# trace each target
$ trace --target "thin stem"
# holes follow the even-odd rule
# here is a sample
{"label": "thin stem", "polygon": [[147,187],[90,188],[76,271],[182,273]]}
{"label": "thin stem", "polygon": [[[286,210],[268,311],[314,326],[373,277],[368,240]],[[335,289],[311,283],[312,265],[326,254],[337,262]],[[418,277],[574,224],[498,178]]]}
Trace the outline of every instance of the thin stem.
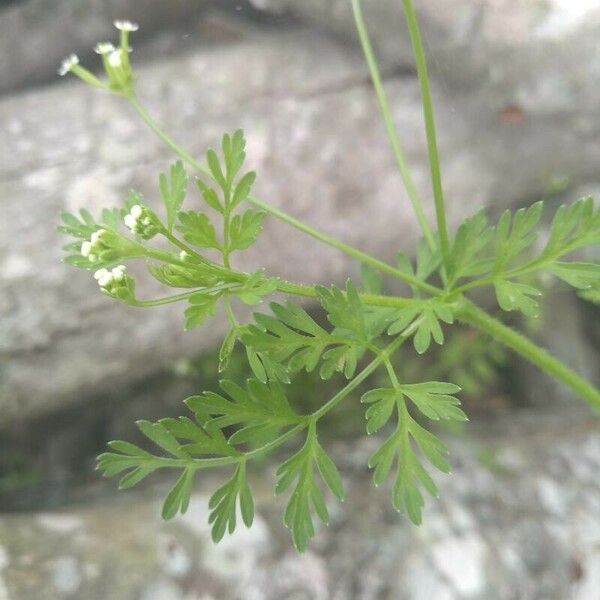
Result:
{"label": "thin stem", "polygon": [[422,281],[416,277],[406,273],[384,262],[338,240],[300,221],[280,210],[255,197],[249,196],[248,201],[297,229],[339,250],[363,263],[371,266],[380,271],[387,273],[428,293],[434,295],[438,295],[442,292],[439,288]]}
{"label": "thin stem", "polygon": [[136,299],[128,302],[131,306],[140,307],[151,307],[163,305],[188,299],[192,295],[200,293],[205,294],[214,294],[227,291],[240,286],[238,283],[222,283],[211,287],[196,288],[187,292],[162,298],[149,300],[138,300]]}
{"label": "thin stem", "polygon": [[[363,293],[359,293],[359,297],[364,304],[375,306],[395,308],[405,307],[416,302],[424,302],[419,299]],[[318,294],[314,285],[310,286],[282,280],[278,283],[277,290],[282,293],[300,296],[310,298],[318,298]]]}
{"label": "thin stem", "polygon": [[187,300],[190,296],[196,293],[201,290],[194,290],[191,291],[167,297],[149,300],[141,300],[135,299],[128,302],[129,305],[137,307],[153,307],[178,302],[183,300]]}
{"label": "thin stem", "polygon": [[212,179],[212,175],[207,168],[173,140],[167,133],[163,131],[138,100],[134,94],[125,97],[149,128],[169,147],[183,160],[195,169],[201,172],[208,177]]}
{"label": "thin stem", "polygon": [[352,0],[352,5],[356,27],[382,115],[387,133],[398,167],[415,214],[428,245],[433,250],[435,246],[434,238],[424,213],[422,202],[419,196],[402,149],[392,115],[389,102],[382,81],[378,65],[364,20],[360,0]]}
{"label": "thin stem", "polygon": [[231,327],[235,329],[239,327],[239,322],[238,322],[232,307],[229,295],[225,294],[223,300],[224,305],[226,314]]}
{"label": "thin stem", "polygon": [[487,333],[543,370],[572,389],[588,402],[593,408],[600,409],[600,391],[544,349],[538,346],[519,333],[492,317],[468,300],[464,300],[459,311],[459,318]]}
{"label": "thin stem", "polygon": [[381,77],[367,28],[363,16],[360,0],[352,0],[352,7],[358,35],[369,71],[387,134],[405,188],[422,231],[429,246],[433,251],[435,247],[435,241],[423,209],[423,205],[407,164],[394,123],[390,106]]}
{"label": "thin stem", "polygon": [[434,115],[426,60],[419,27],[413,5],[411,0],[402,0],[416,63],[418,77],[421,91],[431,175],[441,252],[446,272],[449,272],[449,243],[442,185]]}
{"label": "thin stem", "polygon": [[199,469],[226,466],[255,458],[274,449],[293,437],[309,425],[308,419],[303,419],[303,421],[272,441],[260,447],[245,453],[239,455],[214,458],[194,459],[193,458],[187,459],[165,458],[153,457],[153,462],[160,462],[162,467],[182,468],[191,467],[195,469]]}
{"label": "thin stem", "polygon": [[180,240],[165,228],[162,228],[160,232],[164,237],[181,250],[192,256],[200,261],[205,264],[212,267],[222,268],[221,266],[208,259],[197,252],[189,246]]}
{"label": "thin stem", "polygon": [[397,375],[393,366],[388,356],[384,357],[384,364],[390,380],[394,389],[400,389],[400,384]]}
{"label": "thin stem", "polygon": [[351,381],[318,410],[311,415],[313,419],[317,420],[333,409],[344,398],[355,389],[383,363],[390,356],[402,345],[407,338],[406,336],[398,336],[392,343],[378,353],[378,357],[375,359],[366,367]]}
{"label": "thin stem", "polygon": [[[395,268],[390,265],[344,243],[305,224],[282,211],[251,195],[247,201],[286,223],[320,241],[343,252],[364,263],[370,265],[376,269],[391,275],[433,295],[439,295],[441,290]],[[127,99],[143,120],[156,134],[168,146],[183,160],[195,169],[212,179],[211,172],[175,142],[161,129],[134,96],[128,96]]]}

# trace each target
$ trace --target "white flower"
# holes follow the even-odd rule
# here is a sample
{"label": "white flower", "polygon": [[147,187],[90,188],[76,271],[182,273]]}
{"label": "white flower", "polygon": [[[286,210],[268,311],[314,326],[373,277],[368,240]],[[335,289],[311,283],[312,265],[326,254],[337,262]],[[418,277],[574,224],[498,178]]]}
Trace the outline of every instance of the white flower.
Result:
{"label": "white flower", "polygon": [[186,261],[190,255],[184,250],[183,250],[179,253],[179,257],[182,262]]}
{"label": "white flower", "polygon": [[109,290],[115,284],[121,283],[125,278],[126,267],[124,265],[120,265],[115,267],[110,271],[104,267],[95,272],[94,277],[97,280],[100,287]]}
{"label": "white flower", "polygon": [[75,65],[79,64],[79,59],[77,55],[71,54],[63,60],[59,69],[58,68],[58,73],[60,76],[64,76],[72,70]]}
{"label": "white flower", "polygon": [[135,205],[130,208],[130,213],[124,217],[124,222],[126,226],[130,229],[132,233],[138,233],[140,218],[143,213],[143,208],[139,205]]}
{"label": "white flower", "polygon": [[117,29],[122,31],[133,32],[139,30],[139,25],[131,22],[127,20],[115,20],[114,25]]}
{"label": "white flower", "polygon": [[121,67],[122,63],[122,55],[120,49],[117,49],[110,52],[108,56],[108,62],[113,68],[117,68]]}
{"label": "white flower", "polygon": [[112,274],[114,281],[119,282],[123,280],[125,276],[126,265],[119,265],[118,266],[112,269]]}
{"label": "white flower", "polygon": [[91,234],[90,240],[83,242],[81,246],[81,255],[88,258],[91,262],[95,262],[98,258],[98,253],[103,249],[101,241],[107,232],[103,229],[99,229]]}
{"label": "white flower", "polygon": [[97,44],[94,49],[96,53],[101,55],[106,54],[113,52],[115,48],[113,44],[109,42],[103,42]]}
{"label": "white flower", "polygon": [[88,258],[92,250],[92,245],[90,241],[84,241],[81,246],[81,255]]}
{"label": "white flower", "polygon": [[92,233],[90,240],[92,245],[97,243],[103,236],[106,232],[103,228]]}
{"label": "white flower", "polygon": [[105,268],[103,268],[95,272],[94,277],[98,282],[98,285],[102,288],[106,288],[112,284],[113,280],[113,274]]}
{"label": "white flower", "polygon": [[101,268],[94,273],[94,277],[97,281],[98,280],[104,277],[109,274],[109,271],[105,268]]}
{"label": "white flower", "polygon": [[124,222],[127,227],[134,233],[137,225],[137,220],[131,214],[127,214],[124,218]]}

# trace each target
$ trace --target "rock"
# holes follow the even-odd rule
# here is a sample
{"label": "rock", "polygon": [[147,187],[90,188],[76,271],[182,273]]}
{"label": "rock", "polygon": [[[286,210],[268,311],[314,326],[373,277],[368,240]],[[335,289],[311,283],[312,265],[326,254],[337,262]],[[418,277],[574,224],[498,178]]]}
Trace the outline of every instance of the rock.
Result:
{"label": "rock", "polygon": [[[391,508],[389,484],[375,489],[364,466],[378,439],[328,446],[339,458],[348,496],[343,505],[331,504],[332,523],[329,528],[321,527],[305,555],[295,554],[280,520],[284,500],[273,498],[271,464],[261,463],[260,472],[252,471],[257,513],[252,529],[240,528],[216,546],[209,540],[207,497],[223,479],[203,470],[187,514],[165,523],[159,518],[159,503],[167,488],[156,484],[139,491],[119,492],[51,513],[15,515],[0,517],[0,590],[6,599],[66,600],[74,597],[89,600],[152,600],[161,599],[278,600],[285,598],[320,600],[380,600],[385,598],[503,600],[507,598],[561,600],[565,598],[596,600],[599,577],[600,507],[597,474],[600,464],[600,437],[597,420],[586,412],[566,409],[541,415],[537,412],[518,411],[489,425],[470,424],[470,437],[449,437],[454,473],[448,477],[436,475],[442,499],[429,500],[421,528],[412,526]],[[483,464],[478,458],[483,448],[494,450],[495,462]]]}
{"label": "rock", "polygon": [[75,52],[86,58],[93,56],[93,48],[97,42],[109,39],[115,40],[119,37],[112,25],[113,20],[127,18],[141,25],[140,34],[136,34],[138,42],[158,31],[185,23],[191,31],[206,5],[205,1],[180,0],[170,4],[168,10],[160,0],[143,1],[139,0],[60,0],[49,4],[41,0],[27,0],[3,9],[0,13],[0,94],[37,83],[53,81],[58,65],[66,55]]}
{"label": "rock", "polygon": [[[140,190],[158,210],[157,175],[174,159],[122,102],[73,80],[0,100],[0,129],[7,151],[0,169],[0,192],[5,199],[0,229],[0,427],[122,388],[127,381],[143,381],[165,365],[215,344],[224,325],[218,322],[190,335],[182,333],[181,306],[164,307],[148,313],[119,305],[101,296],[91,276],[60,264],[62,238],[54,231],[59,210],[86,207],[93,210],[120,202],[132,187]],[[248,136],[249,164],[258,170],[257,194],[319,228],[391,261],[399,248],[412,249],[418,233],[388,145],[360,54],[321,34],[295,27],[282,32],[250,28],[237,43],[209,45],[139,69],[139,96],[154,116],[192,153],[199,155],[225,132],[243,126]],[[572,182],[583,182],[598,165],[597,118],[585,132],[573,127],[571,116],[534,115],[518,124],[500,119],[497,112],[474,101],[456,102],[438,97],[439,140],[451,227],[481,204],[496,210],[535,196],[548,187],[552,175],[568,173]],[[270,219],[259,245],[238,263],[241,268],[265,267],[272,273],[303,282],[341,281],[357,271],[342,254],[315,243],[284,225]],[[418,86],[414,76],[407,73],[387,81],[395,116],[417,186],[427,201],[430,195]],[[162,292],[140,277],[140,297],[153,297]],[[582,104],[581,119],[589,113]]]}

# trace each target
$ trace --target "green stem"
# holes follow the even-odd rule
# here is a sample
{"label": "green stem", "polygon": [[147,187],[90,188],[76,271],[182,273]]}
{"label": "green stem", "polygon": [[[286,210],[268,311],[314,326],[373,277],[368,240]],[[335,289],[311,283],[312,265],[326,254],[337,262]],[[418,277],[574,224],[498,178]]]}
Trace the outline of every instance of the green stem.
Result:
{"label": "green stem", "polygon": [[192,294],[197,293],[201,290],[195,290],[187,292],[162,298],[149,300],[141,300],[135,299],[127,303],[130,305],[136,307],[154,307],[177,302],[188,299]]}
{"label": "green stem", "polygon": [[365,264],[367,264],[378,270],[389,274],[432,295],[438,295],[442,292],[440,289],[423,281],[357,249],[338,240],[300,221],[280,210],[255,197],[250,196],[248,201],[276,217],[286,223],[318,240],[323,242],[330,246],[335,248]]}
{"label": "green stem", "polygon": [[[367,305],[383,307],[398,308],[404,307],[417,302],[423,302],[423,300],[418,299],[363,293],[358,294],[362,302]],[[314,285],[312,286],[298,284],[282,280],[277,287],[277,291],[282,293],[310,298],[319,298]]]}
{"label": "green stem", "polygon": [[136,299],[128,302],[129,305],[137,307],[154,307],[177,302],[179,301],[188,299],[192,295],[200,293],[205,294],[213,294],[230,290],[234,288],[239,287],[239,283],[223,283],[210,287],[198,288],[179,294],[157,299],[147,300],[138,300]]}
{"label": "green stem", "polygon": [[483,331],[513,350],[546,372],[572,389],[588,402],[593,408],[600,409],[600,391],[544,349],[538,346],[519,333],[492,317],[468,300],[464,300],[459,311],[459,318]]}
{"label": "green stem", "polygon": [[360,0],[352,0],[352,5],[356,27],[382,115],[387,133],[397,164],[400,173],[414,211],[424,236],[429,246],[433,250],[435,246],[434,238],[424,213],[422,202],[419,196],[404,155],[394,123],[388,99],[382,81],[378,65],[364,20]]}
{"label": "green stem", "polygon": [[384,357],[384,363],[388,376],[393,387],[396,390],[400,388],[400,384],[396,373],[394,368],[388,356]]}
{"label": "green stem", "polygon": [[423,108],[433,191],[441,252],[446,272],[449,272],[449,243],[443,193],[435,124],[426,59],[418,23],[412,2],[412,0],[402,0],[416,63],[418,77],[421,90]]}
{"label": "green stem", "polygon": [[209,170],[184,149],[173,140],[167,133],[162,130],[138,100],[134,94],[125,97],[136,111],[147,126],[169,147],[183,160],[195,169],[199,171],[211,179],[213,179],[212,175]]}
{"label": "green stem", "polygon": [[182,468],[190,468],[199,469],[226,466],[255,458],[274,449],[293,437],[309,425],[308,420],[304,420],[274,440],[260,447],[240,455],[205,459],[201,459],[153,458],[153,462],[161,462],[161,467]]}
{"label": "green stem", "polygon": [[402,345],[407,338],[406,336],[398,336],[393,342],[384,349],[379,351],[378,357],[374,360],[366,367],[343,388],[336,394],[325,404],[319,409],[311,415],[312,419],[317,420],[333,409],[338,403],[354,390],[366,379],[388,358]]}
{"label": "green stem", "polygon": [[[343,252],[352,257],[381,271],[400,279],[433,295],[439,295],[441,290],[395,268],[390,265],[344,243],[305,224],[295,218],[255,197],[251,196],[247,201],[286,223],[320,241]],[[178,156],[192,167],[212,179],[212,175],[204,166],[169,137],[152,118],[134,96],[128,96],[127,99],[143,120],[161,140],[175,152]]]}

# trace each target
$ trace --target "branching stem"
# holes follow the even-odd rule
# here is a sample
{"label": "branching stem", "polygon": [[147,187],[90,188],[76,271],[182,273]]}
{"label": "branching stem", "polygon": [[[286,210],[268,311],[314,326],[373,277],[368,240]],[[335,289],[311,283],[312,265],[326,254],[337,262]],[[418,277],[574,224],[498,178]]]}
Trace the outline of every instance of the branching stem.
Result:
{"label": "branching stem", "polygon": [[428,245],[433,250],[435,246],[434,238],[424,213],[423,206],[410,172],[394,123],[390,106],[382,81],[378,65],[364,20],[360,0],[352,0],[353,11],[358,34],[382,115],[388,137],[403,181],[415,214]]}

